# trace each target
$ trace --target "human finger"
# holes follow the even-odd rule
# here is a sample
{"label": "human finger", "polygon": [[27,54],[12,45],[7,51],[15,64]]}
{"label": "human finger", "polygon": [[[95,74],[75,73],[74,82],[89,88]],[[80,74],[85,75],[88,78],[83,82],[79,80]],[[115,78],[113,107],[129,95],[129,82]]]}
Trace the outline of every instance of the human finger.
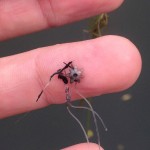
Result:
{"label": "human finger", "polygon": [[105,12],[111,11],[120,6],[123,1],[123,0],[90,0],[67,0],[63,1],[57,0],[32,0],[28,1],[24,0],[14,0],[16,1],[8,0],[1,0],[0,3],[0,40],[3,40],[17,36],[34,32],[45,29],[51,27],[63,25],[72,22],[86,18],[100,13]]}
{"label": "human finger", "polygon": [[[39,108],[46,106],[49,104],[57,104],[64,103],[65,101],[64,84],[57,77],[53,77],[52,81],[43,94],[38,102],[36,102],[37,97],[41,90],[49,80],[50,75],[51,75],[59,69],[63,67],[65,62],[73,61],[73,64],[79,68],[83,68],[83,75],[84,77],[79,84],[76,85],[78,89],[84,96],[89,97],[98,95],[106,93],[110,93],[120,91],[125,89],[131,86],[137,79],[140,73],[141,67],[141,58],[139,53],[136,47],[128,40],[124,38],[116,36],[105,36],[94,40],[90,40],[79,42],[69,43],[40,48],[24,53],[12,56],[6,57],[0,59],[0,72],[1,76],[0,93],[0,118]],[[72,94],[72,99],[77,99],[80,97],[73,93]]]}
{"label": "human finger", "polygon": [[[93,143],[80,143],[82,144],[77,144],[73,146],[68,147],[61,150],[88,150],[86,149],[93,150],[98,150],[99,146],[97,144]],[[103,148],[99,149],[102,150],[103,150]]]}

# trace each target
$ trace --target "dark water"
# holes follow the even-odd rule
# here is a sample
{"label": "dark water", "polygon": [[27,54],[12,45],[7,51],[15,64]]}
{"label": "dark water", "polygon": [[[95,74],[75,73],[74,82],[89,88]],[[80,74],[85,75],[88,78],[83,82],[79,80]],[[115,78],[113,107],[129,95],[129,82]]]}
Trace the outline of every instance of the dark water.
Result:
{"label": "dark water", "polygon": [[[109,15],[109,24],[106,32],[109,34],[114,34],[123,36],[129,38],[140,50],[143,61],[143,67],[141,75],[136,84],[128,90],[116,94],[112,94],[96,97],[92,104],[99,114],[100,113],[109,130],[106,134],[101,128],[101,134],[102,144],[105,150],[150,150],[150,108],[149,110],[150,102],[150,87],[150,69],[149,65],[150,51],[150,33],[149,29],[150,25],[149,9],[150,1],[146,0],[138,0],[140,1],[132,0],[126,0],[123,6]],[[7,150],[57,150],[64,147],[85,141],[84,136],[78,125],[68,114],[65,105],[53,105],[41,110],[39,110],[29,113],[18,122],[15,122],[22,116],[16,116],[6,119],[0,121],[0,150]],[[85,38],[82,32],[82,30],[86,28],[87,24],[87,20],[80,22],[49,30],[44,31],[21,37],[0,43],[0,47],[1,51],[0,56],[4,56],[25,51],[39,47],[56,44],[57,43],[69,42],[82,40]],[[133,97],[128,101],[122,101],[121,96],[128,93]],[[82,112],[78,112],[81,120],[85,121],[85,117],[86,113]]]}

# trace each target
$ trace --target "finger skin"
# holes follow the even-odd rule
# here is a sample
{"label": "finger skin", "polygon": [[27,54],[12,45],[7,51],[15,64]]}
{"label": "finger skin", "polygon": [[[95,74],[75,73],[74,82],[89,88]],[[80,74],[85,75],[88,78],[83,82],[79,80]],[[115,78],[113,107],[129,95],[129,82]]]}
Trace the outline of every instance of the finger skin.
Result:
{"label": "finger skin", "polygon": [[[73,146],[68,147],[61,150],[99,150],[99,146],[97,144],[93,143],[80,143],[82,144],[77,144]],[[102,147],[100,150],[104,150]]]}
{"label": "finger skin", "polygon": [[[83,74],[84,78],[80,81],[82,82],[77,85],[78,90],[86,97],[94,96],[106,93],[110,93],[124,90],[134,84],[138,77],[140,73],[141,69],[141,58],[139,53],[136,47],[128,40],[124,38],[116,36],[106,36],[92,40],[72,43],[61,44],[42,48],[41,48],[24,53],[16,55],[3,58],[0,59],[0,72],[1,76],[0,93],[0,118],[39,108],[46,106],[49,104],[56,104],[65,103],[64,83],[55,76],[52,80],[49,86],[45,91],[38,102],[36,102],[37,97],[46,83],[49,81],[49,77],[60,68],[64,67],[63,61],[67,63],[71,61],[79,68],[83,69]],[[72,94],[72,99],[76,99],[80,97],[73,93]]]}
{"label": "finger skin", "polygon": [[0,3],[0,40],[3,40],[17,36],[34,32],[50,27],[63,25],[67,23],[73,22],[79,20],[92,16],[96,15],[103,12],[108,12],[113,10],[120,6],[123,1],[124,0],[67,0],[63,1],[57,0],[27,0],[1,0]]}

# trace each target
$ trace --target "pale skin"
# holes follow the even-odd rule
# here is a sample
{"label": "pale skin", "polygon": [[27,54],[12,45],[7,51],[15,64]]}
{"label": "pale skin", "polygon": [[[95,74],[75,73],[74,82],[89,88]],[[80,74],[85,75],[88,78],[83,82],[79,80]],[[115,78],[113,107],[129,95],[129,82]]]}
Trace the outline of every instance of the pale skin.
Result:
{"label": "pale skin", "polygon": [[[92,40],[72,43],[68,43],[46,47],[42,47],[25,53],[2,58],[0,58],[0,74],[1,78],[0,91],[0,118],[3,118],[25,112],[44,107],[51,104],[58,104],[65,103],[64,87],[63,83],[54,78],[51,84],[42,96],[37,103],[36,99],[41,90],[49,79],[50,75],[55,72],[60,68],[63,67],[63,62],[73,61],[76,66],[83,68],[84,72],[84,77],[81,83],[77,85],[79,91],[86,97],[121,91],[126,89],[133,85],[139,76],[141,69],[141,57],[136,47],[128,40],[122,37],[110,35],[111,36],[106,36]],[[119,7],[124,0],[66,0],[62,1],[58,0],[14,0],[16,1],[8,0],[0,0],[0,40],[2,41],[7,39],[52,27],[58,26],[79,20],[104,12],[109,12]],[[84,150],[88,147],[93,150],[97,150],[97,144],[91,144],[84,143],[76,145],[63,149],[66,150],[76,150],[74,149]],[[80,97],[74,94],[72,94],[74,101]]]}

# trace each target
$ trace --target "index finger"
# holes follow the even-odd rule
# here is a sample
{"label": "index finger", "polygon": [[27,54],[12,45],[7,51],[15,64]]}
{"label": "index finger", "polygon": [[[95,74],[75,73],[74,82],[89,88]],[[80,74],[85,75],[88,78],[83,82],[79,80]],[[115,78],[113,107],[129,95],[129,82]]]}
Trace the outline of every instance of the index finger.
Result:
{"label": "index finger", "polygon": [[[64,62],[74,61],[74,65],[84,69],[84,77],[78,85],[78,89],[83,95],[87,97],[99,95],[101,94],[115,92],[123,90],[131,86],[137,79],[140,73],[141,67],[141,58],[139,53],[134,45],[130,42],[127,39],[115,36],[106,36],[92,40],[84,41],[81,42],[69,43],[52,46],[40,48],[39,49],[16,55],[3,58],[0,59],[0,73],[1,77],[0,92],[0,118],[36,109],[47,106],[49,104],[58,104],[66,102],[65,97],[64,88],[64,84],[59,80],[55,77],[38,102],[36,102],[37,97],[41,90],[45,85],[48,81],[50,76],[59,69],[62,68]],[[73,93],[72,94],[72,99],[76,99],[80,97]]]}
{"label": "index finger", "polygon": [[123,0],[62,0],[64,1],[58,0],[20,0],[1,0],[0,3],[0,40],[3,40],[17,36],[34,32],[51,27],[63,25],[72,22],[83,19],[88,17],[93,16],[102,12],[107,12],[119,7]]}

